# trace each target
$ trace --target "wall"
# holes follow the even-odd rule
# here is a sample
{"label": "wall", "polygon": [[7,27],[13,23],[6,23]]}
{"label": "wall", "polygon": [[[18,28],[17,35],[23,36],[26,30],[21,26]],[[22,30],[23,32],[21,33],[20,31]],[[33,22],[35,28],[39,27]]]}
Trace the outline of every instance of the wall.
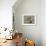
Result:
{"label": "wall", "polygon": [[6,27],[10,29],[12,28],[12,8],[13,4],[17,1],[15,0],[0,0],[0,27]]}
{"label": "wall", "polygon": [[[29,39],[34,40],[36,45],[37,46],[41,46],[41,37],[40,24],[40,18],[39,20],[40,16],[40,12],[41,6],[41,1],[39,0],[23,0],[19,6],[17,8],[13,9],[14,11],[14,13],[15,25],[16,30],[18,30],[18,32],[22,32],[23,34],[24,39],[27,39],[25,38]],[[22,15],[24,14],[27,13],[34,14],[35,13],[37,17],[37,24],[35,25],[33,25],[31,26],[32,25],[28,26],[30,25],[26,26],[22,25]],[[16,6],[15,4],[14,6]]]}
{"label": "wall", "polygon": [[41,36],[42,46],[46,46],[46,0],[41,0],[41,14],[40,21],[41,25],[40,23],[41,27],[40,25],[41,29]]}

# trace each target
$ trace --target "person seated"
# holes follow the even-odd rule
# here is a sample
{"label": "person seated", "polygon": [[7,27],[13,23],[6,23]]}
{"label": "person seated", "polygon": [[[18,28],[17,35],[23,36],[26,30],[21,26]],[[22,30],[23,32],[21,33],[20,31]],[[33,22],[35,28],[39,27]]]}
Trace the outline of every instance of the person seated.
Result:
{"label": "person seated", "polygon": [[17,34],[15,39],[16,45],[17,46],[22,46],[22,36],[19,35],[21,34]]}

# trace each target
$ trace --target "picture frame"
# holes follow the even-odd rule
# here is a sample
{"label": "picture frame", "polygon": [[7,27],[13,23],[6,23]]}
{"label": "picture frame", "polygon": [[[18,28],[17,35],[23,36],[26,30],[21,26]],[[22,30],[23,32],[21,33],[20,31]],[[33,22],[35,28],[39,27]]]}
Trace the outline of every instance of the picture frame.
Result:
{"label": "picture frame", "polygon": [[34,14],[23,14],[22,17],[22,25],[36,25],[36,15]]}

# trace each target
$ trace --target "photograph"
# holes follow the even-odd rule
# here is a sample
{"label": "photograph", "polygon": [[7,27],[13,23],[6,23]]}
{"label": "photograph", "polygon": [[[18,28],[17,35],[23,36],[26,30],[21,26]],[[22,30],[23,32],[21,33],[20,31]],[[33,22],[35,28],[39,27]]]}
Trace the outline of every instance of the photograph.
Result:
{"label": "photograph", "polygon": [[22,19],[23,23],[22,21],[23,25],[35,25],[36,23],[36,16],[32,15],[23,15]]}
{"label": "photograph", "polygon": [[46,0],[0,0],[0,46],[46,46]]}

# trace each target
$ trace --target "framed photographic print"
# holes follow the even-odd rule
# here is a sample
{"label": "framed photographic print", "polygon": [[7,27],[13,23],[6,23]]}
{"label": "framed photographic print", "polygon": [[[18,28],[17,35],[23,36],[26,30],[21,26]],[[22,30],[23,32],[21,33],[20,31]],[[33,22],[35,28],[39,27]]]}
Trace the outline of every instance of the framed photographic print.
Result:
{"label": "framed photographic print", "polygon": [[22,17],[22,24],[25,25],[36,25],[36,16],[33,14],[24,14]]}

